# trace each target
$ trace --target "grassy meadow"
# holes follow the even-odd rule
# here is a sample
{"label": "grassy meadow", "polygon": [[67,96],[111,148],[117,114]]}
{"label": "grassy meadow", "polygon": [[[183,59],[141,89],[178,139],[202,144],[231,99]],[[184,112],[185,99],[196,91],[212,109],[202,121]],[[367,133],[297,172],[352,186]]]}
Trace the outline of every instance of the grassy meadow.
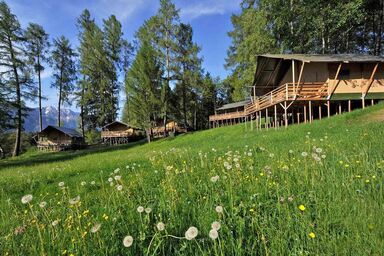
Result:
{"label": "grassy meadow", "polygon": [[287,130],[251,131],[243,124],[184,135],[147,144],[136,144],[102,150],[53,153],[30,152],[17,159],[0,161],[0,255],[382,255],[384,248],[384,123],[377,118],[384,109],[384,104],[308,124],[290,126]]}

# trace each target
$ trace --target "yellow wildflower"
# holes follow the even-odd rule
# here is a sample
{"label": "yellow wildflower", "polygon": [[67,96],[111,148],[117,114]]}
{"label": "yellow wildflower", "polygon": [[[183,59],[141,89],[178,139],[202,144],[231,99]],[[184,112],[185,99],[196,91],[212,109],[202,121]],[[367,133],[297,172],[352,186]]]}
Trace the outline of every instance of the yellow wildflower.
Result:
{"label": "yellow wildflower", "polygon": [[306,207],[304,205],[300,205],[298,208],[302,211],[305,211]]}
{"label": "yellow wildflower", "polygon": [[310,239],[311,237],[312,239],[316,237],[315,233],[311,232],[309,234]]}

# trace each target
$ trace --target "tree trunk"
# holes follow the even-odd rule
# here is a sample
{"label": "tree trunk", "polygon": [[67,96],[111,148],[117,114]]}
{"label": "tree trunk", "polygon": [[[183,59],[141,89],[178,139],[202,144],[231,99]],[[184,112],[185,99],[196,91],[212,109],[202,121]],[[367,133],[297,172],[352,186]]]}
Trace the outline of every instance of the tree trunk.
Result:
{"label": "tree trunk", "polygon": [[59,93],[58,108],[58,124],[59,128],[61,125],[61,121],[60,123],[61,117],[61,100],[62,90],[62,86],[60,85]]}
{"label": "tree trunk", "polygon": [[0,146],[0,159],[3,159],[4,157],[4,151],[1,145]]}
{"label": "tree trunk", "polygon": [[11,39],[8,36],[8,43],[10,50],[13,72],[15,77],[16,87],[16,99],[17,113],[16,136],[14,150],[12,156],[14,157],[19,155],[20,153],[21,138],[22,120],[22,110],[21,95],[21,91],[19,77],[17,69],[15,57]]}
{"label": "tree trunk", "polygon": [[38,73],[38,78],[39,90],[38,94],[39,100],[39,118],[40,132],[41,132],[43,128],[42,119],[42,91],[41,78],[40,61],[40,56],[37,57]]}
{"label": "tree trunk", "polygon": [[60,123],[61,117],[61,108],[62,92],[62,88],[63,72],[63,60],[61,60],[60,75],[60,83],[59,92],[58,109],[58,124],[59,128],[61,125],[61,121]]}
{"label": "tree trunk", "polygon": [[186,87],[185,82],[181,82],[183,83],[183,108],[184,124],[186,128],[187,126],[187,116],[186,101]]}
{"label": "tree trunk", "polygon": [[150,143],[151,143],[151,133],[152,129],[150,128],[148,129],[146,129],[147,142]]}

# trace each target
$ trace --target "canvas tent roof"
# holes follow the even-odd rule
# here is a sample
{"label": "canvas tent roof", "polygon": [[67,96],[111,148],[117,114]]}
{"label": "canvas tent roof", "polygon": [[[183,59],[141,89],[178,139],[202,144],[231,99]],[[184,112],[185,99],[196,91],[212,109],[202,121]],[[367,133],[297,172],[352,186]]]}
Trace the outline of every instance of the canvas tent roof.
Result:
{"label": "canvas tent roof", "polygon": [[246,100],[242,101],[226,104],[216,110],[223,110],[235,108],[244,106],[248,104],[249,102],[250,104],[250,100]]}
{"label": "canvas tent roof", "polygon": [[292,64],[292,60],[309,63],[310,62],[337,63],[384,63],[384,57],[362,54],[267,54],[257,56],[257,66],[254,78],[253,85],[259,87],[267,87],[271,86],[276,85],[288,70]]}
{"label": "canvas tent roof", "polygon": [[261,55],[257,57],[274,58],[289,60],[295,60],[307,62],[347,62],[345,63],[352,62],[384,62],[384,57],[364,54],[268,54],[264,55]]}
{"label": "canvas tent roof", "polygon": [[70,137],[77,137],[81,138],[83,137],[79,132],[74,129],[69,128],[65,127],[62,127],[49,125],[38,134],[41,134],[47,132],[50,130],[57,130],[69,136]]}

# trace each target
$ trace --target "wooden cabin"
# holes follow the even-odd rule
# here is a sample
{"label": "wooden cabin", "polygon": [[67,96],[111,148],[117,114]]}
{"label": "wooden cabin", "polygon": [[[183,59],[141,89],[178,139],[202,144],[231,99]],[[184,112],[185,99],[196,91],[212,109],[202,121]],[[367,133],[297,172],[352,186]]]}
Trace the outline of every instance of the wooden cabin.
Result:
{"label": "wooden cabin", "polygon": [[53,126],[49,125],[44,129],[40,132],[38,134],[37,138],[37,142],[36,142],[38,150],[47,151],[59,151],[71,149],[78,149],[82,148],[86,146],[83,136],[78,132],[74,129],[63,127]]}
{"label": "wooden cabin", "polygon": [[215,113],[216,114],[209,117],[210,125],[215,123],[217,121],[224,120],[225,124],[236,124],[244,121],[245,115],[245,108],[250,102],[250,100],[245,100],[243,101],[235,102],[233,103],[225,104],[221,107],[217,109],[216,109]]}
{"label": "wooden cabin", "polygon": [[[326,116],[348,112],[355,108],[363,108],[368,104],[374,104],[379,100],[384,99],[384,58],[379,56],[352,54],[319,55],[313,54],[269,54],[257,56],[257,66],[251,93],[251,102],[246,105],[244,111],[244,119],[255,123],[256,127],[271,127],[286,126],[290,124],[304,122],[311,122],[315,119],[320,119]],[[215,115],[210,117],[211,127],[223,126],[232,117],[232,112],[224,115]]]}
{"label": "wooden cabin", "polygon": [[171,132],[176,135],[179,134],[185,133],[187,132],[187,128],[175,121],[169,121],[166,125],[166,134],[165,131],[164,125],[161,125],[161,124],[153,128],[152,129],[152,137],[156,138],[163,137],[169,133]]}
{"label": "wooden cabin", "polygon": [[115,121],[102,127],[101,136],[102,141],[103,143],[112,145],[119,144],[126,144],[130,142],[139,140],[145,137],[145,132],[141,129],[133,127],[125,123],[119,121]]}

